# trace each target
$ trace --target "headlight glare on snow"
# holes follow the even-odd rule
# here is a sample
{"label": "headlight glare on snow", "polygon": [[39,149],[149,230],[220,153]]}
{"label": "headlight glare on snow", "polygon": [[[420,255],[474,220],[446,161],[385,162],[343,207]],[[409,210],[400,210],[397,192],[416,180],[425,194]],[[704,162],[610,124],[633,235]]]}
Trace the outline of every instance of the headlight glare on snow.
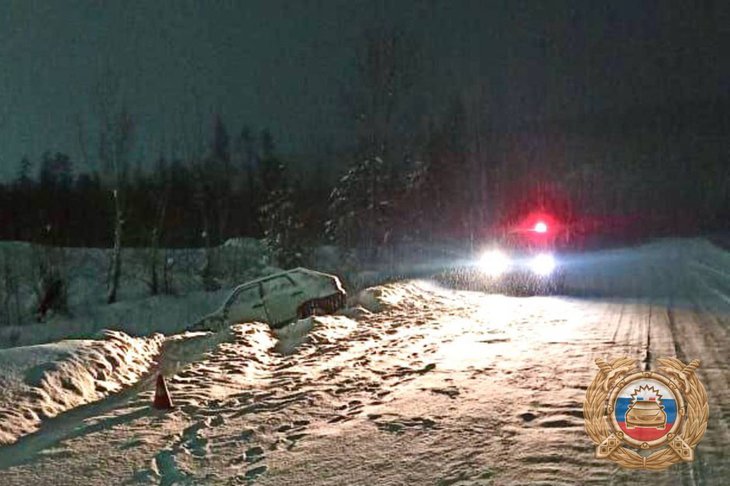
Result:
{"label": "headlight glare on snow", "polygon": [[509,256],[498,250],[491,250],[482,254],[479,263],[480,269],[487,275],[495,277],[500,275],[506,271],[510,264]]}
{"label": "headlight glare on snow", "polygon": [[534,257],[530,262],[530,267],[533,272],[534,273],[541,276],[547,276],[551,274],[554,270],[556,266],[556,263],[553,255],[547,253],[543,253]]}

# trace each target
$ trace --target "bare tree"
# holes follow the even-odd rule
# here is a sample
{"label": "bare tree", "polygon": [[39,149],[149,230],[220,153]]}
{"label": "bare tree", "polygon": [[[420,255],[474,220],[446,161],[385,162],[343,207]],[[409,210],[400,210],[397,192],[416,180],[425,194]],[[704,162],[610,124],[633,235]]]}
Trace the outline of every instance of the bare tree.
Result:
{"label": "bare tree", "polygon": [[75,120],[77,129],[77,140],[83,163],[86,168],[90,167],[89,166],[88,143],[87,134],[83,119],[80,115],[77,115]]}
{"label": "bare tree", "polygon": [[201,107],[200,95],[194,90],[192,94],[194,101],[194,119],[191,125],[180,127],[180,131],[183,135],[181,145],[185,160],[189,161],[195,181],[195,189],[192,195],[196,205],[199,210],[202,224],[201,238],[204,246],[204,261],[200,273],[204,288],[208,290],[215,290],[219,287],[215,278],[215,252],[212,245],[212,236],[214,199],[211,193],[212,189],[210,180],[209,161],[206,154],[203,118]]}
{"label": "bare tree", "polygon": [[[154,195],[155,203],[155,217],[150,236],[149,263],[150,277],[150,294],[157,295],[160,289],[158,269],[160,262],[160,242],[165,220],[170,193],[171,188],[170,183],[169,171],[162,156],[161,155],[156,169],[152,191]],[[167,283],[165,267],[163,269],[163,292],[168,293],[169,287]]]}
{"label": "bare tree", "polygon": [[5,249],[0,253],[2,257],[2,265],[0,269],[2,273],[2,279],[0,279],[0,300],[2,300],[2,312],[0,312],[0,325],[19,325],[22,317],[20,301],[19,276],[17,271],[12,264],[12,258],[7,250]]}
{"label": "bare tree", "polygon": [[114,234],[113,247],[110,264],[109,285],[107,300],[110,304],[116,302],[118,290],[122,272],[122,247],[126,212],[126,195],[128,183],[130,156],[134,141],[134,122],[120,94],[119,83],[115,77],[107,76],[106,80],[97,85],[96,100],[96,109],[99,120],[98,157],[101,168],[102,179],[106,187],[110,188],[114,203]]}

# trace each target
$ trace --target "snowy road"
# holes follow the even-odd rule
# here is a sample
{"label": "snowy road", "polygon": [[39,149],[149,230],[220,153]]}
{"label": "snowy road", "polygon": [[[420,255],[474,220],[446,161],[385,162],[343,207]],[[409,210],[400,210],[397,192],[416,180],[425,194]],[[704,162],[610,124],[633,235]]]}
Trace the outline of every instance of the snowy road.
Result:
{"label": "snowy road", "polygon": [[[375,289],[382,311],[351,318],[340,316],[317,318],[311,332],[277,342],[263,324],[239,324],[226,336],[186,338],[168,342],[163,364],[177,408],[169,413],[152,411],[149,380],[126,392],[74,410],[47,422],[40,431],[0,450],[0,484],[249,484],[383,485],[558,484],[723,484],[730,475],[730,316],[725,295],[709,273],[707,279],[687,288],[681,298],[605,299],[542,297],[520,298],[447,290],[422,281],[393,284]],[[582,407],[585,391],[596,371],[595,357],[635,356],[646,367],[655,369],[657,357],[676,356],[686,362],[696,357],[703,362],[698,372],[710,398],[710,422],[694,463],[659,472],[631,472],[594,458],[594,447],[583,430]]]}

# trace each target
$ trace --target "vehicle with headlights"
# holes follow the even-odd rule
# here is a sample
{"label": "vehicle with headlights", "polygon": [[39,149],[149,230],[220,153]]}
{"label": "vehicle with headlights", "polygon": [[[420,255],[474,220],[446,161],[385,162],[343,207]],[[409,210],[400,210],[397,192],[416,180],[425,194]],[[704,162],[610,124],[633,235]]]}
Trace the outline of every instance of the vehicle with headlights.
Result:
{"label": "vehicle with headlights", "polygon": [[525,218],[517,224],[510,227],[480,249],[479,253],[473,256],[468,265],[452,269],[436,277],[441,282],[464,289],[503,293],[514,295],[535,295],[560,293],[563,287],[565,271],[556,252],[556,243],[560,230],[560,225],[555,219],[544,213],[535,213]]}
{"label": "vehicle with headlights", "polygon": [[554,253],[547,251],[512,251],[501,248],[486,250],[480,257],[473,270],[475,283],[475,287],[490,291],[501,292],[517,295],[535,295],[559,293],[563,287],[564,277],[564,269],[560,266]]}
{"label": "vehicle with headlights", "polygon": [[489,290],[498,291],[519,295],[550,294],[559,293],[563,286],[565,272],[556,254],[556,243],[561,232],[561,224],[552,216],[543,212],[536,212],[529,215],[508,229],[497,243],[482,252],[476,265],[477,276]]}

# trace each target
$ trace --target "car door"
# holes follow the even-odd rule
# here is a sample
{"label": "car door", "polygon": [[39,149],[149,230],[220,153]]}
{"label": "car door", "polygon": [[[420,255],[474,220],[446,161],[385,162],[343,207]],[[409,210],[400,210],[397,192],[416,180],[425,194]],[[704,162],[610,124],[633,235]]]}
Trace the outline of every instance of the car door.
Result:
{"label": "car door", "polygon": [[262,298],[262,290],[260,282],[258,282],[244,286],[236,290],[227,304],[226,311],[226,320],[230,324],[255,321],[264,322],[268,321],[268,319]]}
{"label": "car door", "polygon": [[269,317],[269,322],[271,326],[276,326],[292,320],[296,319],[298,306],[304,300],[303,295],[303,291],[290,276],[285,274],[274,278],[262,281],[264,306]]}

